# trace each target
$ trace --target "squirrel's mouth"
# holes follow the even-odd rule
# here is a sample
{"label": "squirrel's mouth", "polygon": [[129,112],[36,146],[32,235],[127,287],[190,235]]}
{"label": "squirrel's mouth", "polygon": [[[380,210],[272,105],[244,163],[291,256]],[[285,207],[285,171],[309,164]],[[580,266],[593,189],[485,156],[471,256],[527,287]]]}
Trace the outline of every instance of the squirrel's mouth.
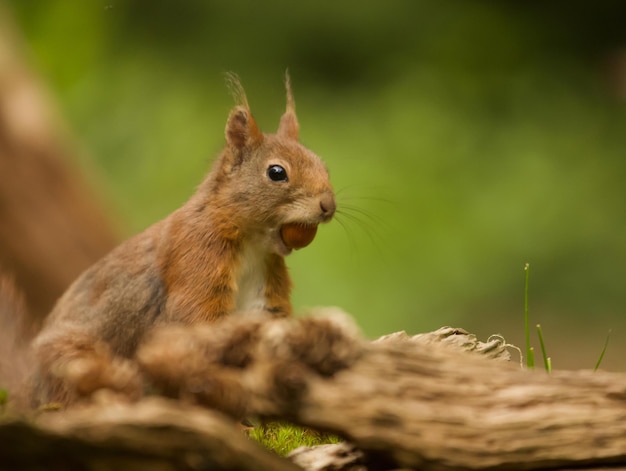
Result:
{"label": "squirrel's mouth", "polygon": [[295,249],[300,249],[309,245],[314,239],[316,235],[318,226],[317,224],[297,223],[289,223],[281,226],[279,231],[281,240],[286,247],[290,250]]}

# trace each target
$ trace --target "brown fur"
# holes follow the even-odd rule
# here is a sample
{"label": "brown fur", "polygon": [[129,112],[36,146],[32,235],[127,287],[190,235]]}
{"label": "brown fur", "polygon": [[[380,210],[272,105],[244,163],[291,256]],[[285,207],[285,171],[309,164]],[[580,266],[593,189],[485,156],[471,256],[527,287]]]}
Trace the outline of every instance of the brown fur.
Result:
{"label": "brown fur", "polygon": [[[260,311],[272,316],[287,316],[291,314],[290,292],[291,283],[284,260],[290,251],[280,239],[280,228],[287,223],[317,224],[330,221],[335,211],[334,195],[325,166],[317,156],[298,142],[298,125],[290,83],[287,79],[287,107],[276,134],[261,134],[251,113],[243,90],[236,79],[230,78],[240,103],[230,113],[225,130],[226,146],[195,194],[184,206],[142,233],[125,242],[81,275],[59,300],[34,344],[38,367],[34,392],[36,402],[58,401],[68,404],[101,388],[107,388],[130,395],[137,394],[141,387],[131,362],[140,343],[155,326],[170,323],[194,324],[211,322],[235,312]],[[287,171],[288,181],[272,181],[266,171],[272,165],[281,165]]]}

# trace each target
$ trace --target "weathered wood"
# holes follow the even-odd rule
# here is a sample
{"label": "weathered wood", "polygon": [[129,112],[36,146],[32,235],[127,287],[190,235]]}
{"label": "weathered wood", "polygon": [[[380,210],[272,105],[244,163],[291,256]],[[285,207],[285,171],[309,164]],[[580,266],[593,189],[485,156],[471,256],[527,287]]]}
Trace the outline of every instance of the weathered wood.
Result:
{"label": "weathered wood", "polygon": [[[371,344],[363,339],[348,318],[333,312],[332,316],[297,319],[230,319],[216,326],[167,326],[157,331],[139,351],[139,366],[152,390],[182,400],[177,403],[147,398],[132,406],[97,404],[91,408],[50,415],[34,427],[20,421],[0,426],[0,460],[27,469],[39,460],[75,464],[78,469],[109,469],[122,464],[128,469],[198,469],[202,466],[233,466],[237,469],[282,469],[268,457],[258,458],[255,452],[240,443],[243,434],[234,421],[225,421],[220,415],[183,403],[190,402],[223,410],[235,418],[251,415],[282,419],[342,435],[364,453],[351,464],[371,470],[406,469],[432,470],[587,469],[626,469],[626,374],[584,371],[531,372],[522,370],[517,363],[487,360],[506,345],[501,340],[481,343],[460,329],[445,328],[434,333],[410,338],[402,333]],[[241,459],[234,464],[216,459]]]}
{"label": "weathered wood", "polygon": [[311,426],[339,431],[365,450],[389,453],[398,464],[421,469],[540,469],[555,467],[626,463],[626,378],[622,375],[588,372],[557,372],[552,374],[525,372],[454,353],[433,350],[423,351],[387,346],[372,349],[351,368],[337,374],[332,381],[318,380],[310,382],[292,420]]}
{"label": "weathered wood", "polygon": [[[519,364],[489,361],[439,344],[401,341],[369,344],[361,340],[344,318],[265,322],[255,321],[234,321],[221,330],[161,331],[142,353],[142,364],[161,386],[168,385],[169,393],[175,393],[174,382],[181,388],[177,394],[235,413],[255,414],[289,419],[302,425],[339,433],[368,453],[387,457],[392,465],[418,469],[565,469],[572,467],[626,466],[626,375],[606,372],[566,371],[551,373],[521,371]],[[178,370],[168,377],[162,365],[167,356],[177,365],[195,365],[192,372]],[[177,339],[184,339],[192,346],[187,351]],[[236,351],[227,339],[238,339]],[[212,378],[203,384],[202,377]]]}
{"label": "weathered wood", "polygon": [[37,425],[23,420],[14,420],[0,424],[0,469],[13,470],[99,470],[158,471],[229,470],[256,471],[261,470],[296,471],[300,468],[260,447],[246,436],[239,425],[218,412],[186,406],[161,399],[146,399],[137,404],[97,404],[85,409],[49,414],[39,420]]}
{"label": "weathered wood", "polygon": [[364,453],[356,448],[351,444],[344,442],[343,443],[322,445],[311,447],[299,447],[288,454],[286,457],[299,466],[307,471],[368,471],[365,458]]}
{"label": "weathered wood", "polygon": [[470,333],[463,329],[445,326],[432,332],[418,334],[410,336],[403,331],[386,335],[374,340],[373,344],[384,344],[401,346],[403,345],[407,348],[412,348],[417,345],[427,348],[428,346],[437,344],[457,349],[458,351],[476,353],[481,354],[484,358],[507,361],[511,360],[511,353],[509,349],[515,349],[521,358],[521,352],[518,347],[506,343],[506,340],[500,335],[493,335],[485,342],[479,341],[475,335]]}

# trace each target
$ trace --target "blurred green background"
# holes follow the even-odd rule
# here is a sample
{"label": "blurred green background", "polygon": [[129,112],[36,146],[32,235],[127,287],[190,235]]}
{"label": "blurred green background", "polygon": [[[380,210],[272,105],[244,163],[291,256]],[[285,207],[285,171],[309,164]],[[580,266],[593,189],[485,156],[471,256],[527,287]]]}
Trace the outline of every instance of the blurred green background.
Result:
{"label": "blurred green background", "polygon": [[283,73],[290,68],[304,143],[327,161],[344,213],[319,231],[316,243],[288,258],[296,286],[294,306],[338,305],[355,316],[369,338],[401,329],[413,334],[447,325],[461,326],[483,338],[498,331],[514,344],[523,345],[524,263],[530,263],[530,323],[541,323],[554,367],[593,367],[609,329],[613,332],[603,367],[626,371],[624,336],[626,325],[626,2],[589,2],[388,0],[384,2],[308,2],[112,0],[10,0],[8,4],[25,38],[30,62],[49,87],[82,150],[82,164],[110,203],[127,235],[136,233],[186,201],[223,145],[223,129],[232,101],[223,82],[226,70],[239,73],[261,129],[273,131],[284,108]]}

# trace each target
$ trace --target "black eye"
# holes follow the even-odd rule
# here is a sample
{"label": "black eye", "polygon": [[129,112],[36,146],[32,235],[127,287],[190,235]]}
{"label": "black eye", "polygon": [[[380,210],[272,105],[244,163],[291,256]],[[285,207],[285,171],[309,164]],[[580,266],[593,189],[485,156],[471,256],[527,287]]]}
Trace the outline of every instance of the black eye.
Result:
{"label": "black eye", "polygon": [[267,175],[269,179],[275,182],[287,182],[288,178],[286,170],[282,166],[278,165],[271,165],[267,170]]}

